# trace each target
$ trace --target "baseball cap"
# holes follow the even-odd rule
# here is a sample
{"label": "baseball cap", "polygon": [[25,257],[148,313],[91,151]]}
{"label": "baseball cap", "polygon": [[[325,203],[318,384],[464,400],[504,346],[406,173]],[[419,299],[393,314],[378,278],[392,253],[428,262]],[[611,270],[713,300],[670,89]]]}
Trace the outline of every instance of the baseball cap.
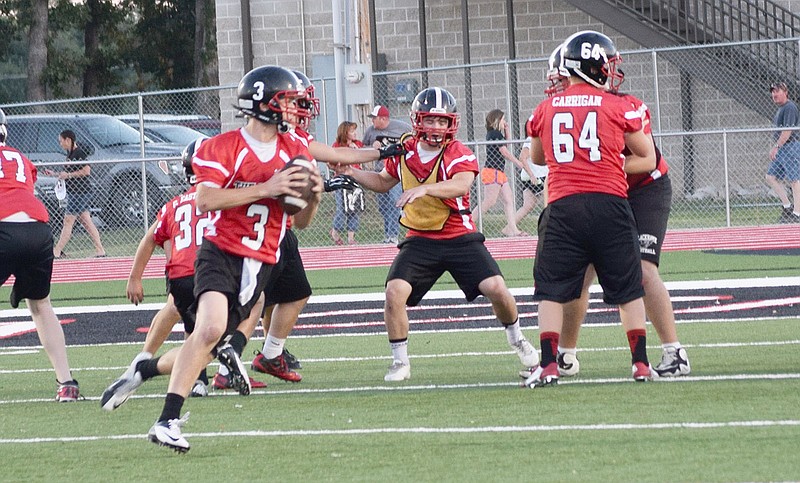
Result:
{"label": "baseball cap", "polygon": [[376,117],[389,117],[390,115],[388,108],[384,106],[380,105],[376,105],[368,116],[369,117],[371,118]]}
{"label": "baseball cap", "polygon": [[783,82],[773,82],[770,86],[770,92],[777,89],[788,91],[787,83]]}

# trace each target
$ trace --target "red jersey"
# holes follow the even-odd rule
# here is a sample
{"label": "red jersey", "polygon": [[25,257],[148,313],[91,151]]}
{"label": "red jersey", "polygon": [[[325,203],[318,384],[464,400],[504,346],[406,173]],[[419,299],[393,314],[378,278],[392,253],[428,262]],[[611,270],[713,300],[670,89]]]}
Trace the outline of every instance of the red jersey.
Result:
{"label": "red jersey", "polygon": [[[293,158],[300,155],[313,159],[302,139],[291,132],[277,135],[275,153],[271,159],[263,161],[255,154],[242,135],[241,130],[234,130],[216,136],[202,143],[193,160],[192,166],[198,183],[225,189],[243,188],[267,181]],[[289,218],[276,198],[265,198],[249,204],[218,211],[204,237],[224,252],[245,258],[251,258],[274,265],[280,257],[278,249],[288,227]]]}
{"label": "red jersey", "polygon": [[527,124],[527,135],[540,139],[549,171],[548,180],[548,204],[570,195],[585,193],[605,193],[626,198],[628,187],[624,170],[624,163],[625,133],[642,130],[642,119],[630,102],[613,94],[582,83],[571,86],[539,104]]}
{"label": "red jersey", "polygon": [[16,149],[11,147],[0,144],[0,201],[0,220],[19,212],[25,213],[31,218],[45,223],[49,221],[49,216],[45,206],[34,194],[34,184],[37,178],[37,169],[30,160]]}
{"label": "red jersey", "polygon": [[[479,173],[477,159],[473,152],[459,141],[453,140],[447,144],[442,155],[441,163],[437,163],[438,155],[432,160],[425,164],[421,161],[417,145],[419,140],[412,138],[403,143],[406,150],[405,163],[410,172],[421,182],[432,175],[433,167],[440,166],[435,176],[436,182],[444,181],[452,178],[456,173],[465,172],[471,172],[476,175]],[[450,239],[477,231],[470,214],[469,192],[459,197],[440,200],[450,209],[450,213],[442,229],[437,231],[421,231],[409,229],[408,236],[416,236],[433,239]],[[400,180],[400,157],[385,159],[385,170],[393,177]]]}
{"label": "red jersey", "polygon": [[154,242],[163,248],[165,242],[170,241],[171,250],[167,258],[166,269],[168,279],[173,279],[195,275],[194,267],[197,251],[202,242],[206,227],[210,224],[215,212],[200,214],[196,207],[196,188],[192,187],[185,193],[178,195],[164,205],[159,212],[154,237]]}
{"label": "red jersey", "polygon": [[[627,180],[629,186],[628,191],[631,191],[651,183],[667,173],[669,168],[667,162],[658,148],[655,144],[655,139],[653,139],[656,154],[657,164],[656,169],[649,173],[628,174]],[[644,133],[652,138],[651,114],[645,103],[633,95],[618,93],[619,96],[631,102],[633,106],[640,114],[644,120],[643,127]],[[631,152],[626,148],[622,153],[627,156]]]}

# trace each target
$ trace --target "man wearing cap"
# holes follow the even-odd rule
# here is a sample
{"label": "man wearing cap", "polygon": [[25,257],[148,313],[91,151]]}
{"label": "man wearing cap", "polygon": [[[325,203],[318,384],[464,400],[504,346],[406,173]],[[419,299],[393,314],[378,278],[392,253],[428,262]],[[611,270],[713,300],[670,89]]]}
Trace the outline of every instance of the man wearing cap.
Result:
{"label": "man wearing cap", "polygon": [[[766,175],[766,181],[781,200],[783,207],[778,223],[800,223],[800,132],[791,130],[774,131],[775,143],[769,153],[771,162]],[[786,83],[782,82],[770,84],[770,91],[773,102],[779,106],[774,118],[774,125],[779,128],[800,126],[800,115],[796,104],[788,98],[788,88]],[[784,180],[791,185],[793,204],[790,203],[784,184]]]}
{"label": "man wearing cap", "polygon": [[[364,146],[371,146],[377,148],[398,142],[404,133],[410,133],[412,129],[410,123],[390,119],[390,112],[386,106],[375,105],[369,116],[372,121],[372,126],[367,127],[364,134],[363,141]],[[398,244],[400,209],[395,205],[403,190],[398,183],[389,192],[376,194],[379,210],[384,220],[384,243]],[[383,160],[377,160],[374,165],[374,170],[378,172],[382,171],[384,164]]]}

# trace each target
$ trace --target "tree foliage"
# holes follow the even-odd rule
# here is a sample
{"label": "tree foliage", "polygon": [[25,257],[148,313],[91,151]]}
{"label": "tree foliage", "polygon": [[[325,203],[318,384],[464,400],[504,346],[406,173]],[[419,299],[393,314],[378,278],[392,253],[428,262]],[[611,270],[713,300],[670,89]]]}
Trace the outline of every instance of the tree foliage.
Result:
{"label": "tree foliage", "polygon": [[[90,96],[127,92],[195,87],[201,82],[208,86],[216,82],[216,75],[208,72],[206,66],[216,66],[216,42],[214,32],[214,11],[213,0],[57,0],[50,3],[46,40],[46,61],[39,83],[48,98]],[[42,0],[0,0],[0,35],[9,41],[6,49],[0,51],[0,79],[25,77],[34,51],[31,45],[26,45],[34,19],[32,7]],[[0,87],[0,102],[23,101],[17,92],[6,92]],[[196,11],[205,16],[197,23]],[[203,36],[201,42],[194,42],[197,35]],[[31,99],[31,89],[29,85],[26,97]]]}

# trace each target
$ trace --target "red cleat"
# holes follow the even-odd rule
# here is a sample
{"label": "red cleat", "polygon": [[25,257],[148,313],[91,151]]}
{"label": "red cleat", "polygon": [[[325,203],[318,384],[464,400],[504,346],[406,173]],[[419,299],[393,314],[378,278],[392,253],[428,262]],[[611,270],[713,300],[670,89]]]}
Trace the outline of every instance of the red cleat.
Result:
{"label": "red cleat", "polygon": [[260,352],[256,351],[256,355],[250,367],[255,371],[271,375],[280,379],[291,382],[300,382],[302,379],[302,375],[290,369],[285,358],[282,354],[273,359],[268,359]]}

